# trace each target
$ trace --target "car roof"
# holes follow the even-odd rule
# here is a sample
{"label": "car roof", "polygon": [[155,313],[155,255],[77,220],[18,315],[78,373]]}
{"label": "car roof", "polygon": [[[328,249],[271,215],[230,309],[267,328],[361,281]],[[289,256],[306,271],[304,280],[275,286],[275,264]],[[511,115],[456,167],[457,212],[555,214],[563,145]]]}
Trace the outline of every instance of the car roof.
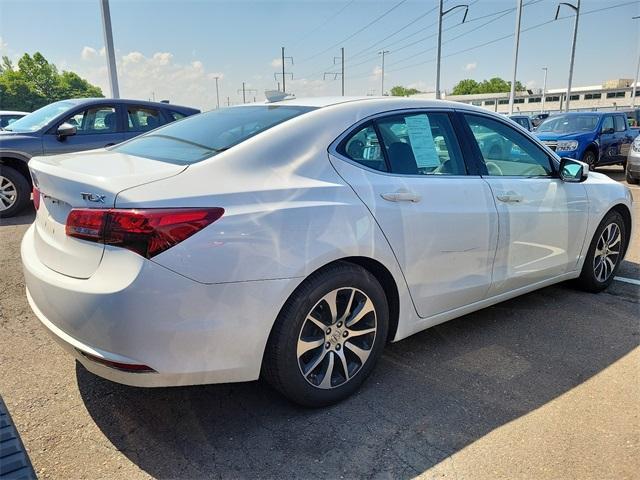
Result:
{"label": "car roof", "polygon": [[[336,96],[334,97],[312,97],[294,98],[286,99],[274,102],[265,102],[266,105],[288,105],[320,108],[348,104],[354,107],[365,103],[369,106],[380,106],[383,111],[385,106],[390,110],[394,109],[409,108],[447,108],[483,112],[488,110],[463,103],[443,100],[435,100],[405,97],[385,96]],[[255,104],[245,104],[248,105],[257,105]]]}
{"label": "car roof", "polygon": [[4,110],[0,110],[0,115],[11,115],[15,114],[26,115],[30,112],[20,111]]}
{"label": "car roof", "polygon": [[97,97],[99,98],[77,98],[62,100],[64,102],[68,102],[78,106],[93,104],[110,104],[114,102],[125,104],[131,104],[175,110],[187,110],[197,112],[200,110],[198,109],[174,104],[131,99],[118,99]]}

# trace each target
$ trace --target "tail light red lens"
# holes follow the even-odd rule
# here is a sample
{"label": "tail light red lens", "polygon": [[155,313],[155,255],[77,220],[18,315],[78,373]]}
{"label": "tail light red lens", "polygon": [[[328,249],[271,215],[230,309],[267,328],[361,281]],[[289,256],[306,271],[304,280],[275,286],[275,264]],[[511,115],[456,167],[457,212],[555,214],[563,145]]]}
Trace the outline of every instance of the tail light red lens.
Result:
{"label": "tail light red lens", "polygon": [[41,197],[41,194],[38,188],[34,186],[32,191],[33,201],[34,207],[36,211],[39,209]]}
{"label": "tail light red lens", "polygon": [[68,216],[66,226],[66,234],[72,237],[118,246],[135,252],[147,258],[151,258],[181,242],[217,220],[224,214],[224,208],[186,208],[130,210],[124,209],[73,209]]}

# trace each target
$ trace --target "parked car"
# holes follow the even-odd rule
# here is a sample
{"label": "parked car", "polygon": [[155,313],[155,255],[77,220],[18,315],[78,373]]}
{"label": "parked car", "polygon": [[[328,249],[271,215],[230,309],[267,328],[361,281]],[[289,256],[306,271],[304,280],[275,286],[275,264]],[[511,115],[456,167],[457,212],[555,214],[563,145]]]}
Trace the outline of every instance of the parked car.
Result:
{"label": "parked car", "polygon": [[534,128],[537,128],[543,121],[547,119],[550,115],[549,113],[540,113],[532,116],[531,119]]}
{"label": "parked car", "polygon": [[[372,370],[387,341],[397,341],[436,324],[563,280],[577,279],[584,289],[595,293],[609,286],[625,253],[631,233],[631,195],[629,189],[573,159],[560,159],[530,134],[500,115],[459,103],[401,98],[337,98],[295,99],[214,110],[155,130],[108,150],[32,158],[31,165],[37,216],[22,240],[21,252],[28,300],[37,317],[68,352],[93,373],[117,382],[144,387],[250,381],[262,376],[289,398],[304,405],[321,406],[338,401],[355,392]],[[512,146],[489,160],[478,145],[478,133],[488,130]]]}
{"label": "parked car", "polygon": [[537,136],[543,143],[563,157],[578,159],[588,164],[592,170],[601,165],[624,164],[626,160],[631,144],[637,134],[628,125],[625,113],[607,112],[571,112],[551,117],[541,124],[535,132]]}
{"label": "parked car", "polygon": [[12,123],[28,114],[28,112],[16,111],[12,111],[0,110],[0,130],[1,130],[8,126]]}
{"label": "parked car", "polygon": [[530,117],[525,115],[515,115],[508,117],[512,120],[520,125],[524,128],[529,131],[533,131],[534,127],[532,121]]}
{"label": "parked car", "polygon": [[640,136],[637,136],[632,144],[632,146],[629,151],[625,168],[625,175],[627,183],[632,184],[638,184],[640,180]]}
{"label": "parked car", "polygon": [[21,211],[29,202],[31,191],[31,183],[27,163],[33,155],[50,155],[102,148],[111,146],[167,123],[198,113],[197,109],[162,103],[131,100],[95,98],[64,100],[50,104],[11,123],[0,132],[0,217],[10,217]]}

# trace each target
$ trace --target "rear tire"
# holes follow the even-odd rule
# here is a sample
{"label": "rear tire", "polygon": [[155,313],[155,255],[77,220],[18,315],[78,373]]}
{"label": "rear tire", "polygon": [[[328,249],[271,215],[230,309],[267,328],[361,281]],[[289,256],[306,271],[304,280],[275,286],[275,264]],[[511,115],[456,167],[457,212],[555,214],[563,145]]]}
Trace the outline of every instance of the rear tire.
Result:
{"label": "rear tire", "polygon": [[581,288],[588,292],[597,293],[607,288],[612,282],[626,251],[626,226],[622,215],[616,211],[609,211],[597,228],[589,247],[578,283]]}
{"label": "rear tire", "polygon": [[5,165],[0,165],[0,218],[6,218],[14,216],[25,208],[30,200],[30,195],[31,191],[29,182],[20,172],[13,168]]}
{"label": "rear tire", "polygon": [[589,150],[586,150],[582,157],[583,162],[588,164],[591,171],[595,171],[595,169],[597,165],[597,156],[595,152],[591,149],[587,149]]}
{"label": "rear tire", "polygon": [[308,407],[318,407],[337,403],[354,393],[362,384],[371,372],[382,353],[388,333],[388,303],[383,289],[375,277],[362,267],[345,262],[339,262],[313,274],[302,283],[285,303],[275,323],[269,339],[263,360],[262,375],[273,387],[294,402]]}

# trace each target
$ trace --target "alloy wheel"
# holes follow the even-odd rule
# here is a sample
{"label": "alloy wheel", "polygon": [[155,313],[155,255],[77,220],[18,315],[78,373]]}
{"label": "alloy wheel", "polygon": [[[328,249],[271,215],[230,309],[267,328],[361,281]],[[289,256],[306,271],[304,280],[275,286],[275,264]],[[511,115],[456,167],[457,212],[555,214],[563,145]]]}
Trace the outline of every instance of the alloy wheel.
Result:
{"label": "alloy wheel", "polygon": [[621,233],[620,228],[617,223],[610,223],[602,232],[596,245],[594,256],[593,265],[595,278],[600,282],[604,282],[610,277],[614,270],[619,258],[621,250]]}
{"label": "alloy wheel", "polygon": [[6,210],[13,206],[16,201],[17,197],[17,191],[16,187],[13,182],[6,177],[0,175],[0,211]]}
{"label": "alloy wheel", "polygon": [[317,388],[326,389],[336,388],[348,382],[359,372],[371,354],[377,331],[377,318],[374,304],[364,292],[355,288],[348,287],[333,290],[320,299],[306,316],[299,333],[297,345],[297,358],[300,371],[308,383]]}

